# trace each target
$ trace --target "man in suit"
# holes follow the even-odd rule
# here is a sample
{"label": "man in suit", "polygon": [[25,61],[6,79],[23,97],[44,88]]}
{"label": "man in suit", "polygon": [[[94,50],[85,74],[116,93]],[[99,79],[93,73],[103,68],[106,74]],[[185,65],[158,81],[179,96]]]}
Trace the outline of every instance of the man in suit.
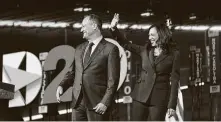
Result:
{"label": "man in suit", "polygon": [[93,14],[85,17],[82,22],[82,26],[81,31],[83,34],[83,38],[88,41],[76,47],[72,71],[68,72],[63,80],[60,84],[57,90],[57,98],[60,102],[60,96],[63,92],[63,88],[66,88],[73,85],[73,96],[72,105],[73,109],[72,114],[72,120],[77,121],[95,121],[93,120],[99,121],[108,120],[109,118],[111,105],[113,102],[113,98],[117,88],[120,75],[120,63],[119,52],[118,47],[111,43],[106,41],[103,37],[101,33],[102,23],[98,16]]}

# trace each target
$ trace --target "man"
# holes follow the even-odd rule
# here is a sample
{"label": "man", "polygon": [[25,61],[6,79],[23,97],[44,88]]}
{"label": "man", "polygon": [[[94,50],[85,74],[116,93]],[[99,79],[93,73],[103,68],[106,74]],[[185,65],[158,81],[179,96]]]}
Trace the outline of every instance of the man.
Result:
{"label": "man", "polygon": [[72,105],[73,109],[72,114],[72,120],[77,121],[88,121],[86,120],[92,121],[96,120],[97,121],[103,121],[109,119],[110,111],[111,103],[112,105],[114,95],[116,91],[120,75],[120,61],[118,47],[111,43],[106,41],[103,37],[101,33],[102,23],[98,16],[94,14],[87,16],[83,19],[82,24],[81,32],[83,32],[83,38],[88,41],[82,44],[81,44],[76,48],[73,65],[73,70],[67,73],[65,77],[58,87],[56,95],[59,102],[60,102],[60,96],[63,92],[63,88],[66,88],[73,85],[73,96]]}

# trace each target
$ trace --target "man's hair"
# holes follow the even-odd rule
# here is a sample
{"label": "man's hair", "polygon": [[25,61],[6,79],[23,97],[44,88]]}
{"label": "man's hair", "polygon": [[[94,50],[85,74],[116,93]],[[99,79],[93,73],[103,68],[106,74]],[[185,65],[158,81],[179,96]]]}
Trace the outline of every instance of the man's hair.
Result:
{"label": "man's hair", "polygon": [[96,24],[97,24],[98,27],[101,31],[102,27],[102,21],[99,16],[98,16],[94,14],[89,14],[91,15],[86,15],[85,18],[88,17],[90,21],[91,21]]}

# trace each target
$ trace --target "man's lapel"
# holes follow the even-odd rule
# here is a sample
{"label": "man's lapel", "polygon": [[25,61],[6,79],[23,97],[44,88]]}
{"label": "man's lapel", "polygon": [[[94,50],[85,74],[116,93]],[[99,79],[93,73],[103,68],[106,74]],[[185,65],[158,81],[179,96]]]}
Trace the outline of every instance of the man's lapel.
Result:
{"label": "man's lapel", "polygon": [[97,46],[91,55],[91,56],[88,62],[84,67],[84,71],[94,59],[97,55],[99,55],[100,52],[104,49],[106,42],[104,39],[104,37]]}
{"label": "man's lapel", "polygon": [[88,44],[88,41],[84,43],[81,48],[80,56],[80,60],[82,69],[83,69],[83,60],[85,51]]}

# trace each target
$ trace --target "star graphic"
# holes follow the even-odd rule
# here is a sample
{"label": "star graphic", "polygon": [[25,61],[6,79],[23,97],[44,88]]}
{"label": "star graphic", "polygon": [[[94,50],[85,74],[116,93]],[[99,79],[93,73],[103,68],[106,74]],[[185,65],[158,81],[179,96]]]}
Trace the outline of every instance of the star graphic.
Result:
{"label": "star graphic", "polygon": [[[18,53],[8,54],[3,56],[3,81],[15,85],[15,92],[14,99],[13,99],[9,101],[9,107],[14,107],[23,106],[30,103],[39,91],[41,86],[41,68],[40,69],[32,68],[36,65],[41,67],[40,62],[36,58],[36,56],[34,56],[29,53],[24,52],[20,52]],[[36,63],[35,61],[36,59],[39,63],[35,64],[32,63]],[[35,69],[34,70],[34,71],[31,70]]]}

